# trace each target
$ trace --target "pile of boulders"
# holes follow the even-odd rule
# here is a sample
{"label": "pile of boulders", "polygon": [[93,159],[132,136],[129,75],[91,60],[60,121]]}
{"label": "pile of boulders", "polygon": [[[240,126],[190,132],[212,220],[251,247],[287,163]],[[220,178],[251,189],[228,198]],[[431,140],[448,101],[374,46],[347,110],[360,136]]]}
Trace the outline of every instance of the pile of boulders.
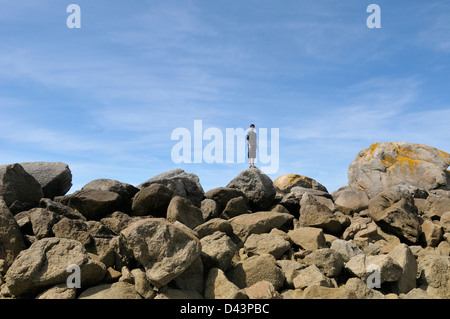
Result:
{"label": "pile of boulders", "polygon": [[[378,144],[360,152],[349,168],[349,184],[330,194],[325,186],[311,178],[296,174],[282,175],[274,181],[257,168],[246,169],[226,185],[204,192],[197,175],[177,169],[160,174],[137,186],[108,179],[94,180],[72,194],[66,195],[71,186],[72,177],[69,167],[62,163],[24,163],[0,166],[0,298],[71,299],[75,298],[128,299],[206,298],[210,299],[375,298],[450,298],[450,173],[446,170],[450,163],[449,154],[424,145],[395,142]],[[78,286],[72,284],[74,264],[79,270]]]}

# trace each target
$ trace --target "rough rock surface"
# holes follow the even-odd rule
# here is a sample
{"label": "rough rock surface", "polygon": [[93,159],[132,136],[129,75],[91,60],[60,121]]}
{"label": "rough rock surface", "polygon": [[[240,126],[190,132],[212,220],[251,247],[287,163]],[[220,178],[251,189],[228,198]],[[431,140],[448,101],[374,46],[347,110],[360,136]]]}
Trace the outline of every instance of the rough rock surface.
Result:
{"label": "rough rock surface", "polygon": [[0,198],[0,260],[3,260],[2,272],[1,270],[0,273],[6,272],[20,252],[25,248],[25,246],[19,226],[11,213],[8,208],[5,202]]}
{"label": "rough rock surface", "polygon": [[199,177],[192,173],[187,173],[181,169],[175,169],[160,174],[137,186],[140,189],[147,187],[155,183],[161,184],[166,186],[173,191],[173,196],[180,196],[189,199],[194,205],[199,206],[204,197],[204,191],[200,183]]}
{"label": "rough rock surface", "polygon": [[47,162],[28,162],[26,163],[20,163],[26,172],[35,178],[37,182],[41,185],[43,192],[43,197],[52,199],[57,196],[65,195],[72,187],[72,174],[68,165],[60,162],[51,163]]}
{"label": "rough rock surface", "polygon": [[447,189],[447,177],[445,171],[450,164],[450,154],[426,145],[403,142],[390,142],[386,143],[377,143],[373,144],[367,149],[361,151],[350,165],[348,171],[348,175],[349,185],[354,188],[365,191],[370,198],[375,196],[387,189],[393,186],[400,185],[412,185],[422,189],[429,190],[441,188],[442,189]]}
{"label": "rough rock surface", "polygon": [[[135,260],[146,269],[147,277],[150,282],[157,287],[162,287],[181,274],[200,256],[201,248],[200,241],[194,236],[182,229],[162,219],[145,219],[133,223],[121,232],[120,239],[124,247],[131,252]],[[146,241],[141,239],[146,237]]]}
{"label": "rough rock surface", "polygon": [[9,207],[16,201],[24,203],[37,204],[39,203],[40,199],[44,197],[44,194],[41,186],[35,178],[25,171],[23,167],[19,164],[12,164],[10,165],[6,165],[0,166],[0,195]]}
{"label": "rough rock surface", "polygon": [[280,289],[284,283],[284,276],[282,271],[276,264],[275,258],[271,255],[266,254],[259,256],[254,256],[238,263],[234,268],[230,270],[228,276],[233,283],[240,288],[248,287],[260,281],[264,280],[270,282],[274,286],[276,290]]}
{"label": "rough rock surface", "polygon": [[273,200],[274,200],[276,192],[271,179],[261,171],[256,168],[251,168],[242,172],[226,186],[230,188],[234,188],[243,192],[250,201],[250,205],[253,210],[268,210],[271,206]]}
{"label": "rough rock surface", "polygon": [[105,284],[92,287],[84,291],[78,298],[81,299],[143,299],[137,292],[134,285],[129,283],[123,282],[118,282],[111,284]]}
{"label": "rough rock surface", "polygon": [[253,255],[259,255],[268,254],[273,255],[277,260],[287,251],[291,248],[290,243],[283,236],[272,233],[268,234],[253,234],[249,236],[245,242],[244,247],[247,253]]}
{"label": "rough rock surface", "polygon": [[100,219],[106,215],[114,212],[123,202],[123,201],[119,194],[114,192],[98,190],[81,190],[69,195],[55,198],[55,200],[73,208],[80,212],[85,217],[88,219]]}
{"label": "rough rock surface", "polygon": [[202,248],[201,257],[204,263],[207,268],[218,268],[224,271],[228,270],[231,266],[231,261],[237,250],[237,246],[225,233],[221,232],[216,232],[211,235],[206,236],[201,239],[201,244]]}
{"label": "rough rock surface", "polygon": [[371,199],[369,203],[369,215],[382,229],[412,243],[417,243],[421,234],[420,223],[418,216],[417,209],[414,204],[414,200],[412,195],[407,188],[401,187],[393,187],[384,191]]}
{"label": "rough rock surface", "polygon": [[225,274],[221,269],[216,268],[212,268],[209,272],[206,282],[205,298],[210,299],[245,299],[247,298],[246,294],[228,279]]}
{"label": "rough rock surface", "polygon": [[292,221],[294,216],[284,213],[280,213],[268,211],[269,212],[259,212],[250,214],[246,214],[235,217],[230,220],[231,225],[235,234],[244,242],[251,234],[258,234],[268,232],[274,228],[278,228]]}
{"label": "rough rock surface", "polygon": [[[441,187],[429,189],[411,183],[409,172],[403,180],[398,170],[390,179],[385,171],[372,173],[385,175],[382,179],[373,181],[373,190],[385,183],[378,193],[371,195],[370,191],[344,186],[331,194],[317,182],[299,175],[285,175],[273,182],[256,169],[246,170],[235,179],[234,187],[219,187],[204,193],[197,176],[178,169],[163,173],[137,187],[111,179],[96,179],[69,195],[43,198],[42,186],[18,164],[10,165],[0,182],[3,192],[0,196],[0,298],[37,298],[42,299],[105,298],[184,299],[227,298],[275,299],[282,298],[411,299],[450,298],[450,191]],[[81,266],[81,288],[68,288],[66,282],[70,274],[67,269],[70,263]],[[378,274],[380,278],[380,287],[369,288],[368,284],[376,284]],[[435,175],[435,170],[421,172],[425,177]],[[432,166],[418,163],[421,169]],[[2,195],[10,196],[8,203]]]}
{"label": "rough rock surface", "polygon": [[201,209],[195,206],[187,199],[179,196],[174,196],[171,200],[167,208],[167,220],[171,222],[179,221],[181,223],[192,229],[202,224],[204,221]]}
{"label": "rough rock surface", "polygon": [[341,232],[342,228],[341,222],[337,218],[329,207],[321,203],[313,196],[307,193],[302,197],[300,204],[301,207],[300,212],[300,217],[299,222],[307,226],[322,228],[329,233],[333,234],[337,234]]}
{"label": "rough rock surface", "polygon": [[150,215],[157,217],[166,217],[167,208],[173,196],[173,191],[167,187],[161,184],[155,183],[143,188],[138,192],[134,196],[132,203],[132,209],[133,215],[139,216]]}
{"label": "rough rock surface", "polygon": [[22,251],[11,266],[6,274],[6,284],[11,294],[17,296],[22,294],[34,292],[44,288],[55,285],[65,283],[70,274],[66,271],[69,265],[76,265],[80,267],[81,281],[81,286],[86,287],[101,281],[105,275],[106,267],[101,263],[90,257],[81,243],[75,240],[59,238],[45,238],[35,242],[30,248]]}
{"label": "rough rock surface", "polygon": [[324,186],[313,179],[308,177],[296,174],[287,174],[281,176],[274,180],[273,184],[277,192],[282,193],[289,193],[293,187],[299,186],[301,187],[313,189],[328,192],[325,186]]}
{"label": "rough rock surface", "polygon": [[288,234],[292,242],[304,249],[310,250],[314,250],[327,247],[325,238],[322,230],[318,228],[306,227],[302,227],[289,231]]}
{"label": "rough rock surface", "polygon": [[369,202],[369,198],[365,192],[357,189],[353,189],[347,186],[345,189],[335,192],[332,194],[337,209],[345,214],[350,215],[360,212],[368,208]]}

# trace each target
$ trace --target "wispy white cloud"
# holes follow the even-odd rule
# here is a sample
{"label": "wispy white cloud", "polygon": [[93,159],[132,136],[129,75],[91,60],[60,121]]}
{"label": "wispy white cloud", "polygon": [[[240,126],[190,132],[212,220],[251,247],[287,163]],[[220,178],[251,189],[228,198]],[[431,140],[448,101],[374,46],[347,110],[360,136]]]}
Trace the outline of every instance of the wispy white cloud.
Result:
{"label": "wispy white cloud", "polygon": [[450,32],[450,21],[448,17],[450,10],[450,3],[442,1],[437,1],[422,6],[420,10],[421,14],[419,19],[424,20],[424,24],[425,28],[422,28],[418,33],[416,41],[419,45],[438,51],[445,53],[450,53],[450,40],[448,36]]}

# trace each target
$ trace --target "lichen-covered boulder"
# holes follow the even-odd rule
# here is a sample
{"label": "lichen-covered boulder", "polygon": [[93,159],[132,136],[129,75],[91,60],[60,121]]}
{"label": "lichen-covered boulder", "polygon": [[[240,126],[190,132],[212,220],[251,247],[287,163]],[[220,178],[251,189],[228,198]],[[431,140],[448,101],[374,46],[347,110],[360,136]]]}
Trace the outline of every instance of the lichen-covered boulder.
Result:
{"label": "lichen-covered boulder", "polygon": [[349,185],[353,188],[366,191],[370,199],[391,186],[400,185],[411,185],[425,190],[442,189],[447,189],[447,184],[448,178],[446,170],[450,164],[450,154],[426,145],[403,142],[389,142],[387,143],[378,143],[372,144],[369,148],[362,150],[350,165],[348,171],[348,175]]}

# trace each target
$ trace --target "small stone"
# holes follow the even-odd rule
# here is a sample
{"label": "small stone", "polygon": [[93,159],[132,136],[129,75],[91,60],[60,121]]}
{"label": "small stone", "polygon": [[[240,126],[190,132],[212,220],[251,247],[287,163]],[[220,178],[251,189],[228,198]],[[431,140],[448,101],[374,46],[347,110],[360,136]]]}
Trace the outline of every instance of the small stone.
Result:
{"label": "small stone", "polygon": [[267,281],[260,281],[247,288],[245,288],[245,291],[249,299],[280,299],[281,297],[279,293],[275,290],[275,288],[272,283],[271,283]]}
{"label": "small stone", "polygon": [[304,249],[310,250],[314,250],[322,248],[326,248],[326,241],[322,229],[318,228],[308,227],[301,227],[288,232],[289,237],[291,238],[292,242]]}
{"label": "small stone", "polygon": [[306,287],[315,286],[334,287],[332,281],[323,274],[317,266],[312,265],[304,269],[300,270],[297,276],[293,281],[294,287],[297,289],[305,289]]}

